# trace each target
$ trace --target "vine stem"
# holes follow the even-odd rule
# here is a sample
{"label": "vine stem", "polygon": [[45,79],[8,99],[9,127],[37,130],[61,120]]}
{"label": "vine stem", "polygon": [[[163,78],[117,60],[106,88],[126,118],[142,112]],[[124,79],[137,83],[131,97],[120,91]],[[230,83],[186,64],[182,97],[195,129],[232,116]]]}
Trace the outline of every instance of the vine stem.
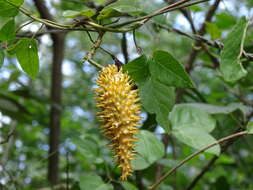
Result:
{"label": "vine stem", "polygon": [[[94,29],[100,31],[105,31],[119,33],[125,33],[131,31],[140,27],[147,22],[151,18],[161,14],[176,10],[182,8],[188,7],[192,5],[198,4],[203,2],[210,1],[208,0],[198,0],[193,2],[185,3],[191,0],[182,0],[180,1],[165,7],[157,10],[152,13],[145,16],[134,19],[115,25],[108,27],[101,25],[88,21],[84,24],[91,26],[93,28],[85,28],[75,27],[75,25],[72,25],[62,24],[52,21],[46,19],[42,19],[35,16],[28,10],[22,7],[18,7],[14,4],[8,1],[7,2],[16,7],[24,14],[36,21],[43,23],[48,26],[59,29],[64,30],[77,30],[90,31],[94,31]],[[133,23],[137,23],[135,25],[131,26],[128,28],[120,28],[123,26],[128,25]]]}
{"label": "vine stem", "polygon": [[172,174],[179,168],[187,162],[189,161],[199,154],[212,147],[221,143],[232,139],[238,137],[248,134],[248,132],[246,131],[243,131],[236,133],[223,138],[213,143],[206,146],[190,155],[180,162],[173,168],[166,173],[152,185],[149,188],[149,190],[155,190],[155,188],[165,180],[168,176]]}
{"label": "vine stem", "polygon": [[105,33],[106,32],[100,32],[97,39],[94,44],[94,45],[86,55],[84,58],[82,58],[80,62],[82,63],[86,61],[87,61],[91,62],[89,63],[96,67],[100,69],[104,68],[103,67],[103,66],[97,63],[93,60],[92,59],[92,58],[94,55],[96,51],[100,46],[102,42],[103,37]]}

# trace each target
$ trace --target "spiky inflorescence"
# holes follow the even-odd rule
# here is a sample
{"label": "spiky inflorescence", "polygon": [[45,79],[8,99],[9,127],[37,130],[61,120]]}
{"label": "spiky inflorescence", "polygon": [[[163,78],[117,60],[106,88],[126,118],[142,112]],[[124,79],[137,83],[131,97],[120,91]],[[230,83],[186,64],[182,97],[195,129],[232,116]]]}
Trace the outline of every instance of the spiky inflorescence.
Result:
{"label": "spiky inflorescence", "polygon": [[97,95],[97,107],[102,110],[98,114],[101,120],[105,124],[102,126],[105,136],[111,140],[110,146],[112,146],[112,149],[115,154],[116,161],[122,172],[121,176],[121,180],[126,180],[129,175],[131,175],[132,170],[131,161],[135,154],[133,149],[135,145],[134,143],[136,140],[134,137],[138,130],[137,126],[139,126],[138,121],[142,118],[138,115],[140,112],[140,106],[137,102],[139,101],[137,90],[133,90],[134,86],[130,78],[127,73],[123,73],[121,69],[118,69],[116,65],[111,65],[106,67],[101,71],[97,80],[97,85],[100,87],[95,89]]}

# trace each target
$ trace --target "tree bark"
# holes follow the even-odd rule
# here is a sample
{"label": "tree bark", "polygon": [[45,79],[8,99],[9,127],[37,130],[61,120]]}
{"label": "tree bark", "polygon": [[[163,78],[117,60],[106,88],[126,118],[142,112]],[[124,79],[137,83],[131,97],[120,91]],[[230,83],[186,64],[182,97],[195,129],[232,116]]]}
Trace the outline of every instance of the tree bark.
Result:
{"label": "tree bark", "polygon": [[[65,33],[51,33],[51,37],[53,41],[53,56],[52,65],[51,86],[51,90],[50,97],[51,101],[50,118],[49,127],[50,131],[49,138],[49,145],[48,168],[48,178],[49,182],[53,185],[57,184],[59,179],[58,173],[59,165],[59,152],[60,136],[61,114],[61,105],[62,83],[62,64],[64,57],[64,51]],[[35,5],[37,8],[42,18],[54,21],[53,17],[48,10],[43,0],[34,0]],[[49,31],[52,28],[48,27]]]}

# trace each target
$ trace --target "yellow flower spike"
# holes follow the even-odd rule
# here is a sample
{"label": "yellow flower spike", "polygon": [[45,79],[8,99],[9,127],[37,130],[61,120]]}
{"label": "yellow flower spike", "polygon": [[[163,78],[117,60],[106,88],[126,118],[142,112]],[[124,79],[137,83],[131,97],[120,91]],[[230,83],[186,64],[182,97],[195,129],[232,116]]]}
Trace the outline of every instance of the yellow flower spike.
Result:
{"label": "yellow flower spike", "polygon": [[101,109],[98,115],[100,119],[104,124],[101,128],[103,129],[103,132],[107,138],[110,138],[111,142],[109,145],[112,149],[115,154],[114,158],[115,158],[119,168],[121,168],[121,180],[126,180],[128,176],[130,176],[132,172],[131,160],[132,160],[135,154],[133,147],[136,145],[132,144],[138,140],[134,136],[138,131],[139,122],[141,118],[138,114],[140,113],[140,105],[136,103],[139,101],[138,94],[137,90],[132,90],[134,86],[130,78],[127,73],[123,73],[116,65],[110,65],[102,69],[96,82],[99,88],[95,89],[97,95],[96,99],[97,103],[97,107]]}

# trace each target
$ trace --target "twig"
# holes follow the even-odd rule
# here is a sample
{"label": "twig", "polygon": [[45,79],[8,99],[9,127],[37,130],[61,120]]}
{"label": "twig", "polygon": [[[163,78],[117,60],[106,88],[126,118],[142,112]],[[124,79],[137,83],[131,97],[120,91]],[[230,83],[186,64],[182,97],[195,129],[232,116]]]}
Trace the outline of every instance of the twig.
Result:
{"label": "twig", "polygon": [[80,60],[81,64],[82,63],[86,61],[88,61],[93,65],[101,69],[103,68],[103,66],[97,63],[93,60],[92,59],[92,58],[94,55],[96,51],[100,46],[102,42],[102,39],[105,33],[104,32],[100,32],[96,41],[95,41],[94,45],[90,50],[85,57]]}
{"label": "twig", "polygon": [[142,53],[142,48],[139,46],[138,46],[135,33],[135,30],[133,30],[133,36],[134,44],[136,48],[138,54],[141,55]]}
{"label": "twig", "polygon": [[[200,35],[196,34],[190,34],[183,31],[175,28],[171,28],[167,26],[157,23],[153,22],[153,23],[155,26],[168,31],[169,32],[174,32],[181,35],[189,38],[193,40],[198,41],[207,45],[218,49],[222,49],[224,46],[225,45],[221,42],[216,40],[211,40],[207,39],[204,37]],[[247,58],[248,59],[253,59],[253,55],[250,53],[248,53],[244,51],[242,53],[243,57]]]}
{"label": "twig", "polygon": [[219,140],[204,147],[190,155],[180,162],[173,168],[163,175],[157,182],[150,186],[149,190],[155,190],[156,187],[164,180],[170,175],[172,174],[179,168],[187,162],[189,161],[199,154],[212,147],[216,145],[221,144],[221,143],[232,139],[238,137],[248,134],[248,132],[246,131],[242,131],[237,133],[236,133],[220,139],[221,140]]}
{"label": "twig", "polygon": [[33,22],[35,21],[33,19],[23,24],[17,28],[15,32],[16,34],[24,27],[32,23]]}
{"label": "twig", "polygon": [[10,131],[5,139],[6,140],[1,141],[0,144],[4,144],[9,142],[10,138],[14,135],[16,127],[16,124],[15,123],[11,125],[11,127]]}

